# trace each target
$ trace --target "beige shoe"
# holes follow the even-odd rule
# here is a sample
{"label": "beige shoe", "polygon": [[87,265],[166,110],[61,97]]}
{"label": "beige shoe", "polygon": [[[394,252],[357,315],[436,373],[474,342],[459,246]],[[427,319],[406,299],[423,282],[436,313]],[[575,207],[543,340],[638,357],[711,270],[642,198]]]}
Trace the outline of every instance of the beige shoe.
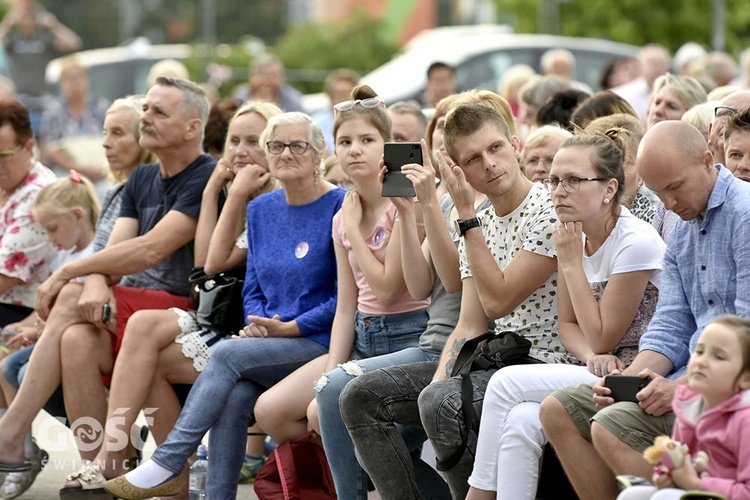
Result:
{"label": "beige shoe", "polygon": [[105,482],[103,486],[105,490],[116,497],[126,500],[139,500],[153,497],[174,496],[180,492],[181,484],[180,478],[176,477],[162,484],[152,488],[140,488],[133,485],[123,476]]}

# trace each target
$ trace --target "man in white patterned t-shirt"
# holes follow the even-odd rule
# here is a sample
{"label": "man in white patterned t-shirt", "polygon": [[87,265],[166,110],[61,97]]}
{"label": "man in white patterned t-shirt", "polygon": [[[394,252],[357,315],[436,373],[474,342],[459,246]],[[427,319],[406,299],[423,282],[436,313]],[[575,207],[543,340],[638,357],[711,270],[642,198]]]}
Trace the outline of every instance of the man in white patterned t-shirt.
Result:
{"label": "man in white patterned t-shirt", "polygon": [[[455,225],[461,239],[459,247],[463,294],[459,322],[446,344],[439,361],[395,367],[364,374],[347,385],[340,402],[344,416],[360,459],[383,498],[402,498],[410,489],[412,497],[420,498],[414,469],[410,471],[408,457],[401,456],[404,449],[393,445],[393,439],[383,439],[383,428],[395,423],[424,427],[440,462],[457,453],[460,458],[455,466],[443,472],[454,498],[465,498],[468,487],[467,481],[472,469],[476,435],[466,430],[462,410],[461,379],[450,375],[461,347],[469,340],[485,332],[488,318],[496,318],[496,332],[512,331],[532,340],[532,356],[547,362],[570,362],[573,358],[566,353],[557,335],[556,274],[556,253],[551,230],[557,220],[549,195],[540,183],[534,184],[523,176],[518,165],[519,140],[511,135],[507,123],[497,111],[482,105],[462,105],[449,113],[445,128],[445,146],[454,165],[442,173],[459,215]],[[370,414],[355,394],[366,387],[370,393],[377,392],[382,402],[387,392],[388,408],[377,413],[383,421],[370,426],[354,413]],[[480,415],[484,392],[493,371],[471,373],[474,414]],[[486,195],[492,206],[477,215],[474,206],[474,190]]]}

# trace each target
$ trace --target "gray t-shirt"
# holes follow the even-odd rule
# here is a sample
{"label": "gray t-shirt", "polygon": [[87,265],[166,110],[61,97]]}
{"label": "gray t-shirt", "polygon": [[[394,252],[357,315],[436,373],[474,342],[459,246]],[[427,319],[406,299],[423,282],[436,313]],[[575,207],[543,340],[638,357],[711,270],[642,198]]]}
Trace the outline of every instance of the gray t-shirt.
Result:
{"label": "gray t-shirt", "polygon": [[[462,292],[449,293],[445,290],[444,286],[431,261],[436,277],[433,289],[431,303],[428,310],[429,318],[425,332],[420,337],[419,346],[423,350],[435,356],[440,355],[448,338],[455,328],[458,321]],[[453,229],[450,219],[450,214],[454,205],[450,196],[446,194],[439,201],[448,227],[454,237],[454,242],[458,246],[458,236]],[[489,200],[485,200],[478,208],[478,211],[487,208],[490,204]],[[490,320],[488,324],[488,330],[494,329],[494,321]]]}
{"label": "gray t-shirt", "polygon": [[45,72],[47,64],[57,55],[54,45],[54,36],[48,29],[40,27],[32,37],[25,37],[17,30],[12,31],[7,37],[4,47],[8,59],[11,78],[15,84],[17,93],[38,96],[48,92],[45,80]]}

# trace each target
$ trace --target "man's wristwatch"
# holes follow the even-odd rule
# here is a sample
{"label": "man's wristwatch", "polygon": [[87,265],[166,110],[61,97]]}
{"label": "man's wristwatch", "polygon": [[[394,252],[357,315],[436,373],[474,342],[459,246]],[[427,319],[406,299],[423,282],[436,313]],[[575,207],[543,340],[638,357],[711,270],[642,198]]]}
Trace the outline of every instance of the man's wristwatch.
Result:
{"label": "man's wristwatch", "polygon": [[468,230],[472,228],[479,227],[480,223],[478,218],[474,217],[475,218],[467,219],[468,220],[455,219],[454,223],[456,231],[463,237]]}

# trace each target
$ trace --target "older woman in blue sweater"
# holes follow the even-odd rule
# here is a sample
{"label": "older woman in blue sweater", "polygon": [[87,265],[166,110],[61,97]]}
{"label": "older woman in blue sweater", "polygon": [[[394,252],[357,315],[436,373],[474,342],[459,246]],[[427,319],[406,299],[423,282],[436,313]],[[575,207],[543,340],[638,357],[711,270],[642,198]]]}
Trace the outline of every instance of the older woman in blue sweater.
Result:
{"label": "older woman in blue sweater", "polygon": [[246,282],[243,292],[248,323],[237,338],[217,343],[207,366],[196,381],[179,419],[167,439],[141,467],[106,483],[105,489],[121,498],[142,498],[175,494],[179,489],[179,475],[205,433],[210,429],[211,465],[207,487],[214,498],[232,498],[236,497],[237,479],[244,456],[244,435],[256,400],[261,393],[303,364],[327,352],[336,304],[336,269],[331,231],[333,215],[341,208],[344,191],[325,181],[319,176],[319,168],[326,145],[320,130],[304,113],[287,113],[270,119],[260,140],[268,153],[270,173],[280,182],[282,189],[258,197],[247,206],[248,241]]}

